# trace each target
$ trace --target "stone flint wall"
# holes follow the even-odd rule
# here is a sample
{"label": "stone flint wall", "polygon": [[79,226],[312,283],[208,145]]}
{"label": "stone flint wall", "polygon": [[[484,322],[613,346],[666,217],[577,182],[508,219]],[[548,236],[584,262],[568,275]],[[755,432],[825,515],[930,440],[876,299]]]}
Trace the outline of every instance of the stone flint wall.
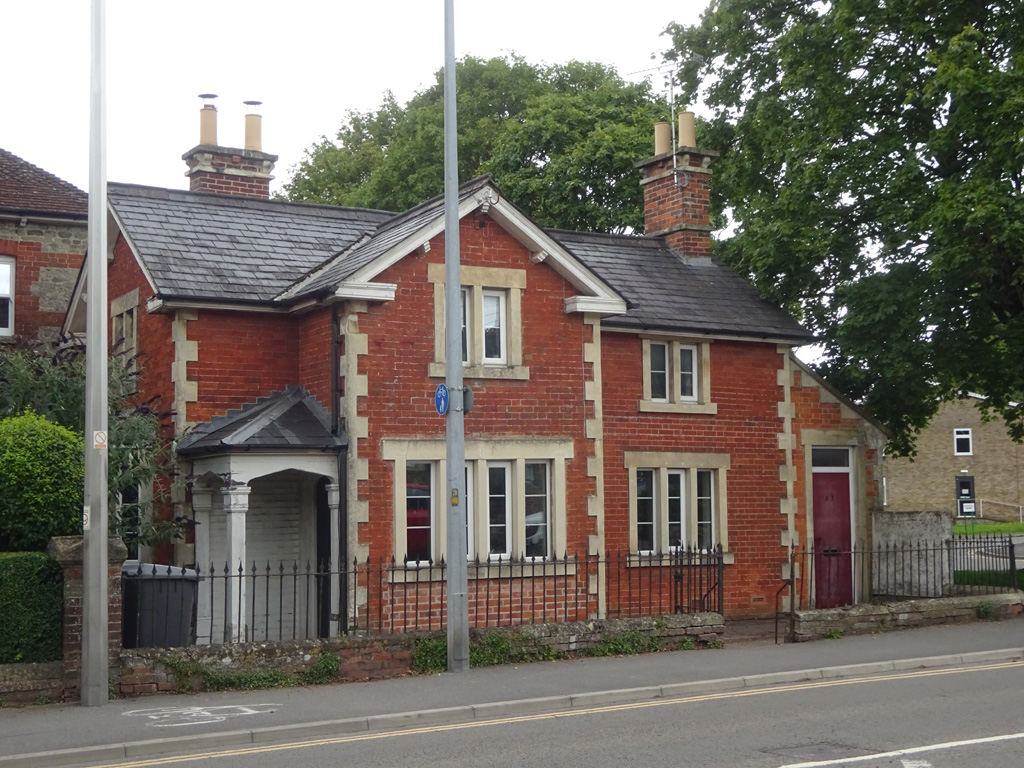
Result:
{"label": "stone flint wall", "polygon": [[850,634],[867,634],[896,629],[945,624],[966,623],[983,618],[1002,619],[1021,616],[1024,592],[1005,594],[905,601],[881,605],[864,605],[845,608],[797,611],[794,624],[795,632],[794,641],[800,642]]}
{"label": "stone flint wall", "polygon": [[[116,689],[118,695],[129,696],[166,692],[202,690],[205,686],[204,672],[210,672],[222,681],[226,676],[268,673],[297,676],[310,670],[322,654],[330,653],[340,658],[339,672],[332,682],[351,682],[399,677],[411,674],[416,641],[420,638],[442,638],[444,633],[408,633],[384,637],[352,637],[327,640],[241,644],[226,646],[194,646],[189,648],[123,650],[120,657],[120,674]],[[539,658],[548,658],[554,653],[583,653],[602,642],[634,632],[659,640],[660,647],[667,650],[681,648],[689,639],[696,645],[712,645],[719,641],[724,628],[722,615],[707,613],[650,619],[630,619],[531,625],[472,632],[477,639],[484,633],[508,636],[511,646]]]}

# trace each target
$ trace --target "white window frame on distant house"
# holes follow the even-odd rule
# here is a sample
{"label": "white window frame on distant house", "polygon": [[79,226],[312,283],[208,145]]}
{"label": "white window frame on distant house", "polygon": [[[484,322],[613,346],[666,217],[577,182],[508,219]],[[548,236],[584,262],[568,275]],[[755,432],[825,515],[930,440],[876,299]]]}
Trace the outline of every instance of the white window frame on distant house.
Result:
{"label": "white window frame on distant house", "polygon": [[[138,348],[138,316],[139,292],[137,288],[110,301],[111,327],[110,344],[113,354],[126,360],[130,372],[135,375],[138,370],[137,364]],[[129,380],[129,392],[134,393],[138,391],[138,385],[137,376],[133,375]]]}
{"label": "white window frame on distant house", "polygon": [[[513,560],[545,561],[566,550],[566,463],[573,455],[572,440],[549,440],[540,438],[512,441],[469,440],[466,444],[466,471],[467,555],[470,561],[485,563]],[[383,444],[382,458],[394,462],[394,536],[396,560],[425,565],[424,559],[409,557],[407,473],[412,466],[427,464],[431,467],[432,486],[429,490],[431,502],[430,558],[435,564],[446,553],[446,516],[434,511],[446,509],[443,484],[446,476],[445,447],[442,439],[386,439]],[[500,473],[504,488],[500,492],[494,481]]]}
{"label": "white window frame on distant house", "polygon": [[641,412],[717,414],[717,405],[711,401],[710,386],[710,341],[690,341],[653,336],[641,338],[643,383],[643,395],[638,407]]}
{"label": "white window frame on distant house", "polygon": [[[461,271],[463,374],[468,378],[525,380],[529,378],[529,368],[522,365],[522,294],[526,286],[526,270],[462,266]],[[428,364],[428,376],[444,378],[446,354],[444,332],[446,320],[445,310],[444,264],[427,264],[428,280],[434,287],[434,360]]]}
{"label": "white window frame on distant house", "polygon": [[[973,455],[973,436],[971,428],[954,428],[954,456],[969,456]],[[966,446],[962,445],[966,441]]]}
{"label": "white window frame on distant house", "polygon": [[2,322],[7,323],[0,328],[0,337],[6,337],[13,336],[15,331],[15,295],[16,261],[13,257],[0,255],[0,271],[6,271],[8,276],[8,284],[4,287],[2,277],[0,275],[0,304],[6,303],[6,317]]}
{"label": "white window frame on distant house", "polygon": [[729,454],[712,454],[657,452],[625,452],[625,467],[628,472],[630,525],[630,553],[647,556],[667,555],[681,548],[708,551],[720,544],[726,554],[726,562],[732,562],[728,549],[727,501],[727,474],[730,467]]}

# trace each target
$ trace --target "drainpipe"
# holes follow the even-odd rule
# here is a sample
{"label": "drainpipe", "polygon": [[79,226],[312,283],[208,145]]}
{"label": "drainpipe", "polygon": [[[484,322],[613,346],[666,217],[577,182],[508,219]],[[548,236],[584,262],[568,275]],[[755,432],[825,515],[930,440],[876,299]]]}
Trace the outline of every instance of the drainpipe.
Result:
{"label": "drainpipe", "polygon": [[[339,543],[340,561],[338,565],[340,573],[339,632],[345,634],[348,630],[348,526],[347,503],[347,445],[338,449],[339,519]],[[332,342],[331,348],[332,368],[331,399],[331,434],[337,437],[340,433],[339,399],[340,395],[339,381],[340,377],[340,322],[337,305],[332,306],[331,330]]]}

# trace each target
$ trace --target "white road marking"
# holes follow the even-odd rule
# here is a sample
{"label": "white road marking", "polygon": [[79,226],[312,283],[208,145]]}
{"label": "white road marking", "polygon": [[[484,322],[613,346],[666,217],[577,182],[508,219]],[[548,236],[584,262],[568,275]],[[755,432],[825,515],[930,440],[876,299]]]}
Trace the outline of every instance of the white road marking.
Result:
{"label": "white road marking", "polygon": [[931,763],[927,761],[919,760],[902,760],[901,762],[904,768],[933,768]]}
{"label": "white road marking", "polygon": [[[835,766],[888,758],[896,758],[904,756],[928,752],[952,749],[965,746],[1013,740],[1024,739],[1024,732],[1005,735],[943,743],[854,757],[841,759],[787,764],[779,768],[819,768],[825,766]],[[919,768],[924,768],[929,764],[923,763]],[[915,761],[911,765],[919,765]],[[906,766],[907,761],[903,761]]]}
{"label": "white road marking", "polygon": [[172,727],[222,722],[230,718],[241,716],[270,713],[282,705],[269,703],[252,705],[230,705],[203,707],[167,707],[136,710],[124,712],[122,716],[137,716],[147,718],[146,725],[156,727]]}

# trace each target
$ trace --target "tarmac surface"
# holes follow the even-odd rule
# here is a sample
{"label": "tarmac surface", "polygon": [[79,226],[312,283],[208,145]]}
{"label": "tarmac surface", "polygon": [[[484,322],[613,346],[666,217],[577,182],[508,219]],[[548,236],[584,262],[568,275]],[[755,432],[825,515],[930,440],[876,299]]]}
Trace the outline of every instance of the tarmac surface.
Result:
{"label": "tarmac surface", "polygon": [[236,692],[154,696],[114,700],[103,706],[57,705],[0,709],[0,768],[35,768],[134,758],[195,749],[244,745],[469,720],[770,685],[802,680],[853,676],[925,667],[938,667],[1006,660],[1024,660],[1024,619],[913,629],[791,645],[774,645],[771,623],[737,623],[727,628],[725,648],[658,653],[627,657],[577,659],[473,669],[463,673],[414,676],[373,682]]}

